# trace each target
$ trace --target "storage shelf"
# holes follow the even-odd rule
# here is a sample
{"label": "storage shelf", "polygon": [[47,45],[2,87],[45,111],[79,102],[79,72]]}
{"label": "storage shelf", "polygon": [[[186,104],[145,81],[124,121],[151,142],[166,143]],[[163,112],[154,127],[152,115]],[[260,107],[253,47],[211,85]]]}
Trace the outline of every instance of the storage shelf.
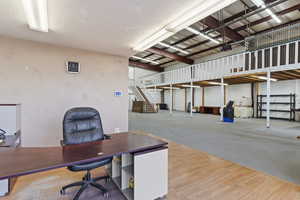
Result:
{"label": "storage shelf", "polygon": [[[294,111],[296,104],[296,95],[294,94],[278,94],[274,95],[270,95],[270,97],[281,97],[286,99],[277,102],[276,99],[273,99],[269,101],[270,105],[284,105],[285,107],[286,108],[278,109],[270,109],[270,112],[285,113],[289,113],[289,117],[277,117],[278,119],[287,119],[291,121],[295,121],[295,111]],[[257,106],[256,105],[257,110],[257,114],[256,117],[259,118],[263,118],[262,112],[264,112],[268,110],[262,105],[267,105],[267,103],[265,99],[268,96],[266,95],[258,95],[257,98],[257,102],[256,100]],[[272,117],[275,119],[276,117]],[[286,107],[288,106],[289,108]]]}
{"label": "storage shelf", "polygon": [[[280,94],[276,95],[270,95],[270,97],[288,97],[296,95],[294,94]],[[262,97],[267,97],[267,95],[258,95]]]}
{"label": "storage shelf", "polygon": [[[271,105],[279,104],[284,105],[289,105],[292,103],[286,102],[270,102]],[[267,104],[267,102],[258,102],[258,104]]]}
{"label": "storage shelf", "polygon": [[[292,111],[288,110],[282,110],[270,109],[271,112],[285,112],[289,113]],[[265,109],[261,109],[261,111],[268,111]]]}

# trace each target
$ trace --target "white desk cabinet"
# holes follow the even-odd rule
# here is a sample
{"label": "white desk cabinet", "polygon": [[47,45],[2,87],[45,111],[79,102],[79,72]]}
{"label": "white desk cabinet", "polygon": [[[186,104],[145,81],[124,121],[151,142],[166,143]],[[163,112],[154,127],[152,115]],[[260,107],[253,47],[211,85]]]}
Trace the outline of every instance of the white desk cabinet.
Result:
{"label": "white desk cabinet", "polygon": [[130,154],[124,154],[120,156],[115,156],[113,160],[111,165],[108,167],[108,171],[114,182],[119,188],[128,200],[152,200],[166,196],[168,192],[168,147],[164,147],[158,149]]}

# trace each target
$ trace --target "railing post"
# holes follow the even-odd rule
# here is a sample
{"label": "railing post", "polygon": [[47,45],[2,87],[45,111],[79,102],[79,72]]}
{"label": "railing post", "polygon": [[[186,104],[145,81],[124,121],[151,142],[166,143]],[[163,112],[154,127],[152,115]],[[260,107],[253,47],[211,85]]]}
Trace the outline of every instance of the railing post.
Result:
{"label": "railing post", "polygon": [[286,44],[286,65],[290,64],[289,63],[289,44],[290,43]]}
{"label": "railing post", "polygon": [[281,46],[280,45],[277,47],[278,49],[277,53],[278,52],[277,62],[277,66],[280,66],[281,50]]}
{"label": "railing post", "polygon": [[222,76],[221,81],[221,109],[220,116],[220,120],[223,121],[223,115],[224,101],[224,79]]}
{"label": "railing post", "polygon": [[169,109],[170,113],[171,114],[172,114],[173,108],[173,93],[172,82],[170,85],[170,101],[171,105]]}
{"label": "railing post", "polygon": [[267,75],[267,97],[266,101],[267,99],[266,106],[267,107],[266,110],[267,110],[266,117],[266,124],[267,128],[270,128],[270,101],[271,85],[271,79],[270,81],[271,76],[271,72],[272,71],[268,70]]}
{"label": "railing post", "polygon": [[249,55],[249,65],[248,70],[250,71],[252,68],[252,54],[250,51],[248,55]]}
{"label": "railing post", "polygon": [[296,41],[295,44],[295,63],[298,63],[298,55],[299,45],[299,41]]}
{"label": "railing post", "polygon": [[265,68],[265,49],[262,49],[262,68]]}
{"label": "railing post", "polygon": [[191,83],[190,92],[190,97],[191,101],[190,106],[190,114],[192,118],[193,114],[193,111],[192,113],[193,107],[193,81],[191,81],[190,85]]}
{"label": "railing post", "polygon": [[255,68],[257,71],[258,67],[258,51],[257,49],[254,55],[255,55]]}
{"label": "railing post", "polygon": [[270,47],[270,67],[274,66],[273,65],[273,47]]}

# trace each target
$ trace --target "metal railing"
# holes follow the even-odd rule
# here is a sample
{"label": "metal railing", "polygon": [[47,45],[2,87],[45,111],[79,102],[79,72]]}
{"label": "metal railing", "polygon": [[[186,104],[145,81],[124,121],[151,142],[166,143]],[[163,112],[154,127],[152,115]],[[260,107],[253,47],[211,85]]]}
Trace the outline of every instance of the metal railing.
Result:
{"label": "metal railing", "polygon": [[139,86],[144,87],[159,86],[173,84],[186,83],[198,81],[206,81],[224,78],[224,77],[242,74],[250,74],[258,72],[277,71],[281,71],[295,69],[300,69],[300,40],[295,41],[266,48],[253,51],[249,51],[238,54],[204,62],[174,70],[164,72],[145,77],[138,80]]}

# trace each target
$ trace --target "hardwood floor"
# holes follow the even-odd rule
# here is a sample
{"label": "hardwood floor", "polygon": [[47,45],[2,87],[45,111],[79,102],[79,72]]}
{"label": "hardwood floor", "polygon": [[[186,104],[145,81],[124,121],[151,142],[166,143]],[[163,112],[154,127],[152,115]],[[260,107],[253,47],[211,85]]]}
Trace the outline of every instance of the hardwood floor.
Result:
{"label": "hardwood floor", "polygon": [[[243,200],[289,200],[300,199],[300,186],[283,181],[277,178],[239,165],[190,148],[173,142],[169,142],[169,190],[168,199],[175,200],[234,200],[238,199]],[[72,195],[61,197],[58,192],[60,187],[73,181],[80,180],[83,173],[73,173],[63,169],[53,170],[53,171],[20,177],[17,182],[12,193],[9,197],[0,198],[0,200],[24,200],[30,199],[34,200],[71,199]],[[88,197],[88,199],[98,199],[96,194]],[[98,170],[94,173],[102,173],[102,170]]]}

